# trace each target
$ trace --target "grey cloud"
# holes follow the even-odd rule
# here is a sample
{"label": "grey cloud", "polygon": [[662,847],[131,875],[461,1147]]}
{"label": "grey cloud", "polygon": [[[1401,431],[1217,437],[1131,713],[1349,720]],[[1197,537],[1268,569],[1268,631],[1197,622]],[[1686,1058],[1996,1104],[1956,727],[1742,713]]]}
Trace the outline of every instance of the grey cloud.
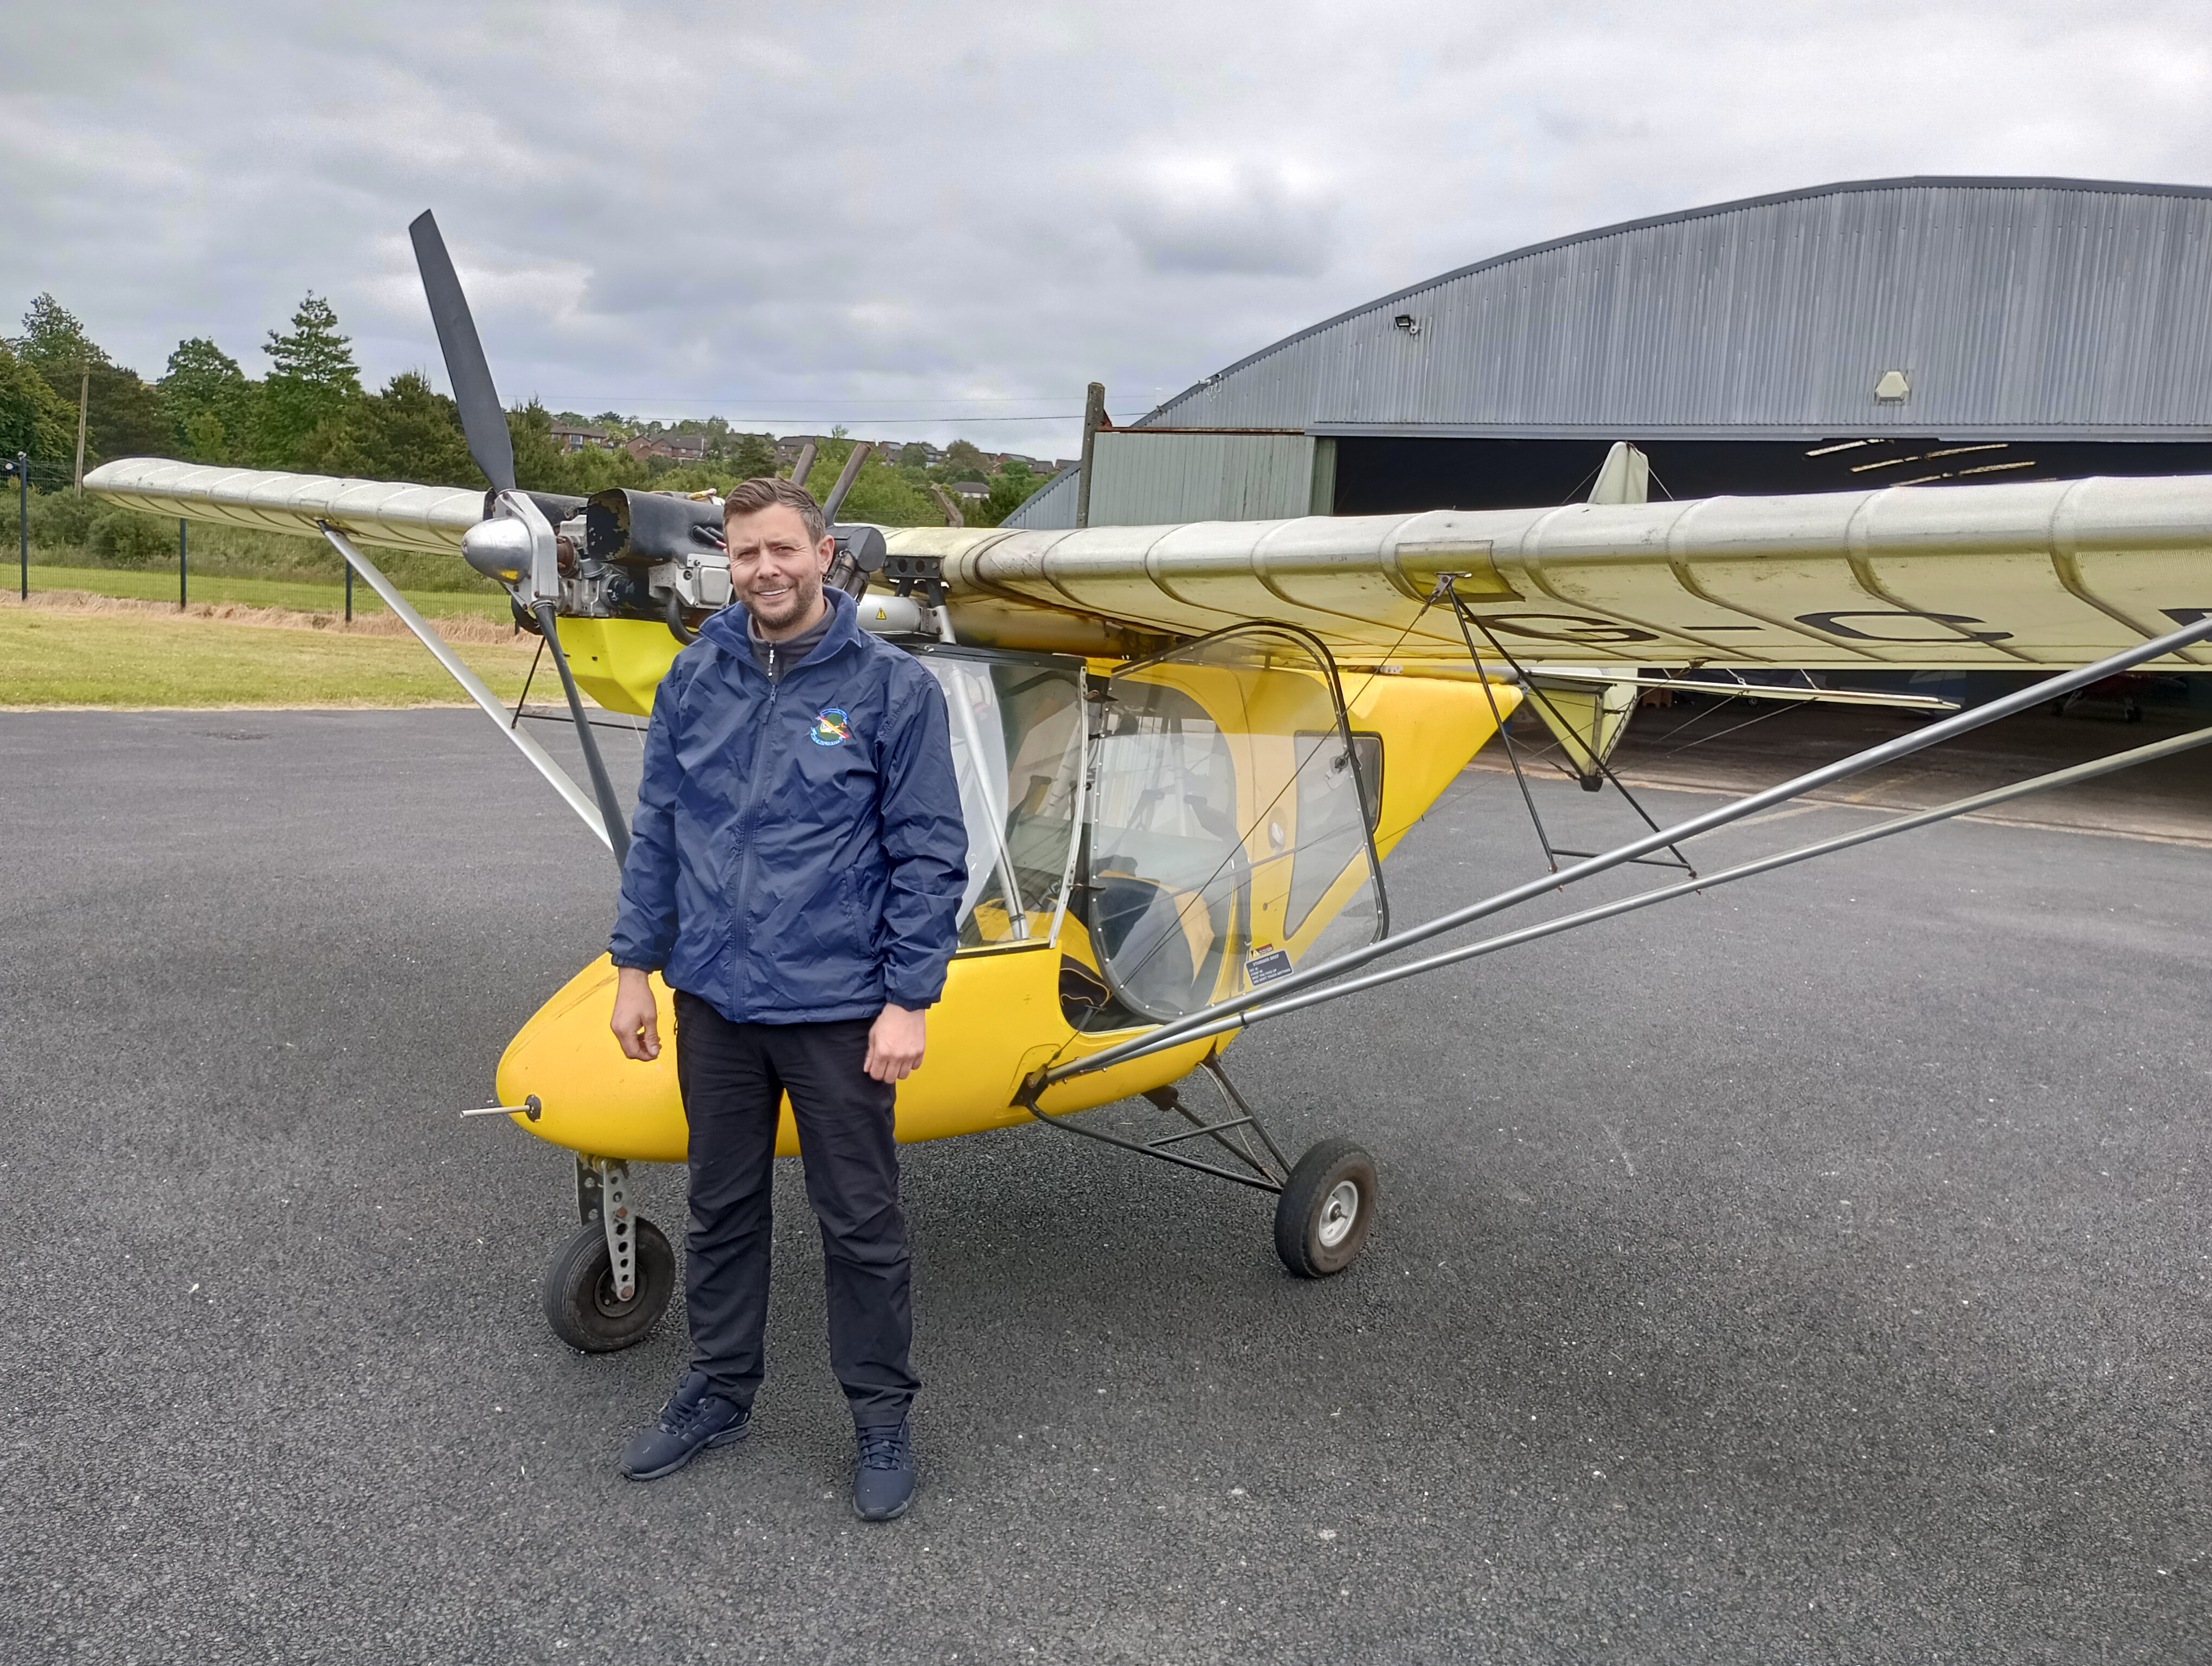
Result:
{"label": "grey cloud", "polygon": [[1304,184],[1282,167],[1239,161],[1230,165],[1164,167],[1115,217],[1148,268],[1156,272],[1291,277],[1316,277],[1328,268],[1338,204],[1334,192],[1315,184]]}
{"label": "grey cloud", "polygon": [[416,0],[310,8],[251,0],[167,9],[87,0],[31,19],[0,53],[0,321],[51,289],[123,360],[153,374],[180,337],[210,333],[257,370],[258,342],[310,287],[333,298],[373,380],[435,359],[403,229],[434,206],[473,295],[502,390],[577,409],[751,416],[787,427],[848,424],[1068,454],[1085,381],[1105,380],[1117,414],[1132,414],[1286,332],[1400,286],[1519,245],[1635,216],[1839,178],[1948,170],[2201,179],[2212,131],[2212,65],[2193,5],[1871,5],[1850,9],[1684,0],[1656,30],[1604,6],[1127,3],[1115,8],[643,6],[458,7]]}

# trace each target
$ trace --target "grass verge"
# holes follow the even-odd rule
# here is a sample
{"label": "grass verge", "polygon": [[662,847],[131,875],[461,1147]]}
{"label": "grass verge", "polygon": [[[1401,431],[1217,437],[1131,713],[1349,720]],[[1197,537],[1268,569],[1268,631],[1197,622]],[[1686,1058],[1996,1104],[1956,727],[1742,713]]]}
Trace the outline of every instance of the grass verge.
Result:
{"label": "grass verge", "polygon": [[[325,583],[313,581],[233,576],[204,576],[188,575],[188,594],[191,604],[228,604],[279,608],[309,613],[343,614],[343,581]],[[178,578],[173,568],[145,569],[33,565],[29,571],[32,593],[60,589],[115,597],[174,603]],[[510,618],[509,605],[504,593],[409,590],[406,598],[426,618],[478,616],[503,622]],[[381,600],[365,582],[356,581],[354,607],[356,616],[385,611]]]}
{"label": "grass verge", "polygon": [[[12,605],[0,607],[0,707],[407,706],[451,703],[466,697],[412,636],[358,634],[150,613],[74,612]],[[528,637],[521,643],[456,643],[454,651],[503,699],[518,695],[537,643]]]}

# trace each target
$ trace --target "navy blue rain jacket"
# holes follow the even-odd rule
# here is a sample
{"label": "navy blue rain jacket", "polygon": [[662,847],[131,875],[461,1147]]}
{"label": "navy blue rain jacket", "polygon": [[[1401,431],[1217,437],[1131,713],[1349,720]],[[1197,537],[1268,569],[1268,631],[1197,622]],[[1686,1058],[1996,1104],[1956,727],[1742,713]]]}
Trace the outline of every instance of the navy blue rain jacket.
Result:
{"label": "navy blue rain jacket", "polygon": [[862,632],[850,597],[828,591],[836,619],[808,656],[773,684],[750,653],[746,611],[735,605],[714,615],[675,660],[656,694],[611,952],[616,964],[661,970],[667,983],[705,1000],[732,1022],[794,1023],[873,1017],[887,1002],[921,1009],[938,1000],[955,945],[968,841],[950,748],[946,702],[935,679],[910,655]]}

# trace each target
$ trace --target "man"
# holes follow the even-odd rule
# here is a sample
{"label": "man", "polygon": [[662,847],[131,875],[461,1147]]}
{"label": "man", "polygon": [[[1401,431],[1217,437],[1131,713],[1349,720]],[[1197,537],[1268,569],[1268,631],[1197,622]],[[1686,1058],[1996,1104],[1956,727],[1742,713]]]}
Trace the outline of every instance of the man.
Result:
{"label": "man", "polygon": [[939,998],[956,939],[967,844],[940,688],[914,658],[861,631],[851,598],[823,584],[835,548],[815,501],[795,483],[770,477],[741,483],[725,500],[725,532],[736,604],[710,618],[672,667],[656,695],[611,953],[620,978],[611,1025],[629,1057],[647,1061],[660,1050],[650,973],[659,970],[675,993],[678,1073],[690,1129],[690,1226],[685,1270],[691,1363],[656,1423],[628,1443],[622,1469],[641,1481],[673,1473],[703,1450],[744,1438],[762,1375],[769,1266],[772,1157],[781,1096],[788,1093],[824,1248],[831,1359],[856,1421],[855,1510],[866,1520],[903,1514],[916,1486],[908,1410],[919,1383],[910,1367],[909,1258],[892,1135],[896,1085],[923,1060],[927,1008]]}

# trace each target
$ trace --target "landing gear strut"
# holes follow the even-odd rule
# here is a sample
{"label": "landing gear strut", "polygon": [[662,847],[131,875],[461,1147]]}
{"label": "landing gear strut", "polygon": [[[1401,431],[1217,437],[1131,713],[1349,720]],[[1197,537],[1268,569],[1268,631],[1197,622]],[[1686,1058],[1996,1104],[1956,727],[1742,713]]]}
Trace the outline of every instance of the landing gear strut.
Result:
{"label": "landing gear strut", "polygon": [[[1309,1280],[1331,1276],[1350,1265],[1365,1243],[1376,1212],[1378,1192],[1373,1158],[1348,1139],[1330,1139],[1314,1145],[1293,1165],[1285,1159],[1259,1118],[1235,1088],[1216,1059],[1209,1057],[1200,1063],[1233,1114],[1211,1122],[1186,1104],[1176,1085],[1148,1091],[1141,1096],[1158,1108],[1181,1117],[1189,1127],[1146,1141],[1127,1139],[1041,1110],[1036,1104],[1038,1083],[1020,1101],[1036,1120],[1068,1132],[1277,1195],[1273,1239],[1279,1256],[1290,1273]],[[1200,1138],[1209,1139],[1237,1164],[1232,1167],[1183,1154],[1173,1147]]]}
{"label": "landing gear strut", "polygon": [[633,1346],[648,1335],[666,1308],[675,1288],[675,1256],[660,1229],[636,1214],[629,1196],[628,1164],[621,1161],[577,1155],[576,1195],[581,1224],[556,1253],[545,1273],[541,1295],[548,1322],[560,1340],[584,1353],[613,1352]]}

